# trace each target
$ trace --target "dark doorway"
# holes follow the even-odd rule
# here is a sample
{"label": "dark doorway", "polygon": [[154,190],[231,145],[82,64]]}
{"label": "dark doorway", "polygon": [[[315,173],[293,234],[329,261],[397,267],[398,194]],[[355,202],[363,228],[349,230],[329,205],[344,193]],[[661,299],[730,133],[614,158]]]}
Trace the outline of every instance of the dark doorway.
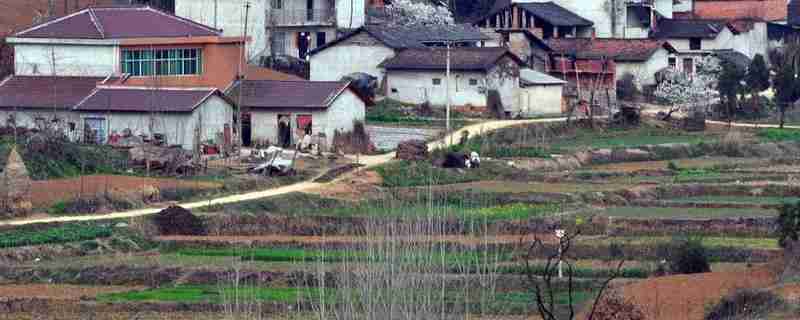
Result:
{"label": "dark doorway", "polygon": [[252,128],[251,113],[242,113],[241,118],[242,116],[242,142],[243,146],[247,146],[248,147],[252,146]]}
{"label": "dark doorway", "polygon": [[305,60],[308,50],[308,34],[304,32],[300,32],[297,37],[298,51],[298,57],[301,59]]}
{"label": "dark doorway", "polygon": [[281,147],[286,148],[290,147],[292,143],[291,115],[278,115],[277,123],[278,125],[278,143]]}
{"label": "dark doorway", "polygon": [[314,0],[307,0],[307,21],[314,21]]}
{"label": "dark doorway", "polygon": [[320,47],[324,45],[326,42],[326,33],[324,32],[317,32],[316,43],[316,47]]}

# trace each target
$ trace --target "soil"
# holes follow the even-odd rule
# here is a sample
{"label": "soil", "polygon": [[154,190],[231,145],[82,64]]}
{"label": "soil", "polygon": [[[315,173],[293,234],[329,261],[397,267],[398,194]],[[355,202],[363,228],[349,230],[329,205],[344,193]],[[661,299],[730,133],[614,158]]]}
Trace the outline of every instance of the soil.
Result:
{"label": "soil", "polygon": [[139,190],[150,187],[162,189],[189,188],[199,190],[203,190],[219,188],[221,184],[211,182],[189,181],[166,178],[150,178],[131,176],[109,175],[90,175],[77,178],[37,181],[33,181],[32,196],[33,205],[40,208],[49,207],[58,202],[79,197],[89,198],[107,192],[117,194],[134,194]]}
{"label": "soil", "polygon": [[800,283],[793,283],[780,286],[772,290],[777,294],[782,297],[788,302],[800,305]]}
{"label": "soil", "polygon": [[28,285],[8,285],[0,286],[0,298],[31,298],[57,300],[80,300],[87,297],[93,298],[99,294],[130,291],[143,289],[145,287],[117,286],[87,286],[52,284],[32,284]]}
{"label": "soil", "polygon": [[620,288],[622,295],[638,305],[645,314],[647,319],[703,319],[706,306],[717,302],[724,296],[738,289],[769,287],[776,282],[777,278],[774,271],[768,267],[750,268],[746,271],[728,272],[717,272],[688,275],[677,275],[647,279]]}
{"label": "soil", "polygon": [[334,198],[344,200],[357,201],[369,199],[377,199],[383,194],[380,185],[383,182],[381,177],[376,171],[369,171],[361,169],[356,173],[347,175],[335,183],[326,184],[325,186],[308,191],[308,193],[317,194],[323,197]]}

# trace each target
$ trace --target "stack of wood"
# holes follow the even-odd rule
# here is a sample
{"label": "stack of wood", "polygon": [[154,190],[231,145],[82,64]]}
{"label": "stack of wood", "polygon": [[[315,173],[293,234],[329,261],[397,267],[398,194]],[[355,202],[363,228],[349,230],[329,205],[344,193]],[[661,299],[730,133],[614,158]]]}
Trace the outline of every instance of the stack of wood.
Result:
{"label": "stack of wood", "polygon": [[426,160],[429,155],[427,144],[421,140],[408,140],[402,142],[398,144],[396,155],[398,159],[413,161]]}

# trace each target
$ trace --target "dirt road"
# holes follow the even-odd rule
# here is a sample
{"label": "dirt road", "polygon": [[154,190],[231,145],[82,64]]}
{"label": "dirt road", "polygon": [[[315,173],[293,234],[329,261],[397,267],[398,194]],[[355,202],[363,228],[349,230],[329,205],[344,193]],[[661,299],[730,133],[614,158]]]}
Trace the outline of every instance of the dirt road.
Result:
{"label": "dirt road", "polygon": [[[207,200],[188,203],[181,203],[178,205],[189,209],[254,200],[295,192],[306,191],[321,187],[323,184],[307,181],[287,186],[271,189],[221,197]],[[460,137],[466,132],[471,136],[515,125],[534,123],[544,123],[563,122],[567,118],[548,118],[546,119],[508,120],[489,121],[464,127],[450,134],[439,140],[431,142],[428,146],[430,150],[446,146],[458,142]],[[164,207],[157,207],[98,215],[85,215],[69,216],[35,219],[25,219],[0,222],[0,225],[23,225],[41,223],[100,220],[135,217],[153,214],[161,211]],[[377,166],[393,160],[395,156],[395,152],[373,156],[361,156],[360,161],[368,168]]]}

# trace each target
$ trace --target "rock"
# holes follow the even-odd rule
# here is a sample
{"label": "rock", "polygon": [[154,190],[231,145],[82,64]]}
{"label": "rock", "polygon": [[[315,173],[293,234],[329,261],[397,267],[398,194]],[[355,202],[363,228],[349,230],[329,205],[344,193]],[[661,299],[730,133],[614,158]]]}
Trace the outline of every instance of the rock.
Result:
{"label": "rock", "polygon": [[396,157],[403,160],[416,161],[425,160],[429,157],[428,147],[425,141],[419,140],[407,140],[399,143],[397,148]]}
{"label": "rock", "polygon": [[129,225],[127,223],[121,222],[114,225],[115,228],[127,228]]}

